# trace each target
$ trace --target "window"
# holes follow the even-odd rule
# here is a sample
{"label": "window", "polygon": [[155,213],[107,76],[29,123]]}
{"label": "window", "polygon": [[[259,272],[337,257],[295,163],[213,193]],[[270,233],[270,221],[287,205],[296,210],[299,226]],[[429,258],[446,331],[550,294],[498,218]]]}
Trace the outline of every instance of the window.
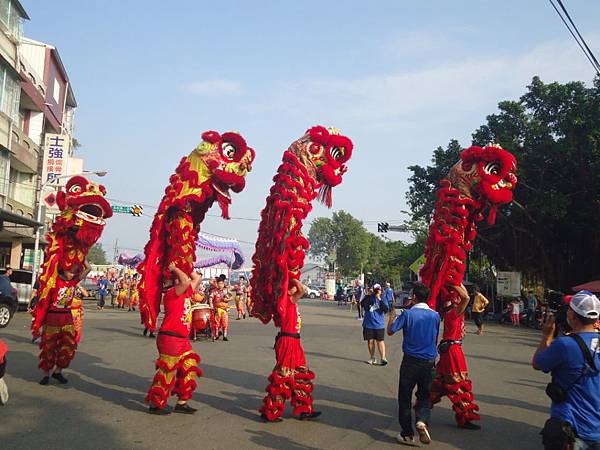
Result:
{"label": "window", "polygon": [[55,101],[57,105],[60,105],[60,94],[61,86],[58,80],[55,77],[53,87],[53,93],[52,93],[54,101]]}
{"label": "window", "polygon": [[12,0],[0,0],[0,20],[3,24],[13,36],[16,41],[19,42],[22,36],[23,20],[17,8],[13,4]]}
{"label": "window", "polygon": [[0,63],[0,110],[7,115],[14,121],[18,123],[18,116],[20,96],[21,89],[18,81],[13,77],[12,73],[8,70],[6,65]]}
{"label": "window", "polygon": [[8,174],[9,160],[9,151],[1,147],[0,152],[0,196],[7,196],[9,178]]}

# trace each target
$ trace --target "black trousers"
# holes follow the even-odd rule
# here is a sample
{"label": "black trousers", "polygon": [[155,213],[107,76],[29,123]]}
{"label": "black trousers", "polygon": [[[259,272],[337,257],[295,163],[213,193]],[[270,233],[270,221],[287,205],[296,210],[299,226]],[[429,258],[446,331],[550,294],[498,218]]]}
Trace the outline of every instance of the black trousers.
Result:
{"label": "black trousers", "polygon": [[430,418],[431,409],[430,396],[432,382],[435,376],[435,367],[434,360],[425,360],[404,355],[400,368],[398,398],[399,422],[402,429],[401,436],[410,436],[414,435],[411,409],[412,403],[412,397],[415,386],[417,387],[415,409],[415,422],[421,421],[427,424]]}

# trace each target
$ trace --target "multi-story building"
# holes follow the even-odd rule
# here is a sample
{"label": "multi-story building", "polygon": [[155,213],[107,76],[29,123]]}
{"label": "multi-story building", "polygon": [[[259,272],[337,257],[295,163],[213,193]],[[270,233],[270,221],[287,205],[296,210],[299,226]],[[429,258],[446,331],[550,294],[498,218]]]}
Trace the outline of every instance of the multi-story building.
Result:
{"label": "multi-story building", "polygon": [[[50,45],[22,37],[22,22],[29,18],[18,0],[0,0],[0,219],[3,223],[0,229],[0,268],[8,264],[14,267],[31,268],[33,264],[33,253],[35,229],[38,224],[35,213],[38,192],[50,180],[65,174],[82,172],[83,161],[73,157],[73,115],[77,104],[64,66],[56,48]],[[45,222],[50,218],[43,214],[41,222]],[[60,141],[60,147],[54,144]]]}

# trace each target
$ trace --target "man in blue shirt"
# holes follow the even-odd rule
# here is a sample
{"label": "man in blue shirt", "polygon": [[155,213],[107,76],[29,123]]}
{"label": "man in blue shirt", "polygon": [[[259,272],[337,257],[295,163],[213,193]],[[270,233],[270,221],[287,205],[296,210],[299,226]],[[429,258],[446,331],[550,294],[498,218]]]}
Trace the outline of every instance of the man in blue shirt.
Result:
{"label": "man in blue shirt", "polygon": [[385,288],[382,296],[387,302],[392,308],[394,305],[394,292],[389,282],[385,282]]}
{"label": "man in blue shirt", "polygon": [[413,390],[417,386],[415,409],[415,417],[416,427],[421,443],[428,444],[432,441],[428,429],[428,423],[431,412],[430,395],[432,382],[435,375],[435,361],[437,354],[437,342],[441,317],[437,312],[430,309],[427,303],[431,290],[419,282],[414,286],[411,301],[414,305],[409,309],[403,311],[397,318],[393,307],[390,313],[387,330],[389,336],[403,329],[403,358],[400,368],[399,386],[398,395],[399,421],[402,430],[397,437],[398,442],[408,445],[416,445],[412,423],[411,407]]}
{"label": "man in blue shirt", "polygon": [[[542,432],[544,448],[549,449],[573,448],[575,450],[600,449],[600,335],[594,330],[594,324],[600,317],[600,300],[589,291],[580,291],[572,298],[567,311],[567,320],[572,330],[571,335],[554,338],[555,326],[554,317],[550,317],[544,325],[542,339],[533,357],[533,368],[551,373],[553,382],[559,386],[566,395],[564,401],[555,396],[552,400],[551,415]],[[583,341],[583,350],[578,342],[579,338]]]}
{"label": "man in blue shirt", "polygon": [[107,279],[103,274],[97,284],[98,288],[99,301],[98,302],[98,309],[102,310],[104,308],[105,304],[105,297],[108,293],[108,291],[109,283]]}
{"label": "man in blue shirt", "polygon": [[[370,358],[367,362],[368,364],[387,365],[384,339],[385,329],[384,314],[390,310],[390,306],[385,299],[381,298],[381,287],[378,283],[373,286],[373,293],[363,298],[362,303],[364,317],[362,322],[363,328],[363,338],[368,344],[368,349],[370,354]],[[374,356],[375,348],[375,342],[377,342],[377,346],[381,357],[379,364]]]}

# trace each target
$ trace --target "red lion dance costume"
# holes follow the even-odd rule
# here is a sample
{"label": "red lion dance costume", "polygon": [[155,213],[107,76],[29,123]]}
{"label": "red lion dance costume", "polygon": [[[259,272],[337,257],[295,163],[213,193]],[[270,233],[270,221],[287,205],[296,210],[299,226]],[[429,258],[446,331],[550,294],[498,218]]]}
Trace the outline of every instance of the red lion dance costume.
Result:
{"label": "red lion dance costume", "polygon": [[252,302],[252,314],[266,324],[272,319],[281,330],[277,336],[275,345],[276,365],[268,379],[270,383],[260,411],[264,421],[278,421],[283,412],[285,399],[291,399],[295,416],[301,419],[315,417],[321,413],[313,411],[312,402],[313,380],[315,375],[306,365],[305,355],[300,340],[300,330],[301,322],[297,302],[304,292],[304,288],[299,281],[309,243],[302,233],[302,223],[312,209],[312,201],[318,196],[327,206],[331,207],[331,189],[342,182],[342,176],[346,171],[345,164],[351,156],[353,146],[351,140],[334,130],[316,126],[310,129],[284,152],[283,161],[277,172],[262,214],[256,251],[253,257],[254,268],[251,280]]}
{"label": "red lion dance costume", "polygon": [[[222,216],[228,220],[228,207],[231,201],[229,190],[240,192],[245,186],[245,176],[250,170],[255,155],[242,136],[233,132],[227,132],[221,135],[213,130],[202,134],[203,140],[189,156],[183,158],[170,180],[153,222],[150,232],[150,239],[144,250],[145,258],[138,268],[141,278],[138,286],[140,297],[140,310],[142,322],[152,333],[155,329],[163,288],[172,284],[172,275],[168,268],[171,263],[186,274],[191,274],[196,256],[196,242],[201,224],[208,210],[216,200],[222,210]],[[181,400],[189,399],[196,387],[195,375],[202,372],[196,367],[201,358],[192,351],[188,335],[177,337],[178,329],[167,329],[172,321],[165,316],[157,341],[159,356],[156,362],[157,371],[146,400],[154,407],[163,409],[173,388]]]}
{"label": "red lion dance costume", "polygon": [[[32,333],[35,338],[40,334],[40,329],[44,326],[40,347],[39,366],[44,372],[48,372],[54,367],[62,369],[68,367],[74,356],[77,345],[77,333],[74,321],[76,302],[76,288],[79,281],[78,276],[84,268],[88,250],[99,240],[105,225],[105,219],[112,216],[112,209],[104,197],[106,192],[104,186],[95,184],[80,176],[75,176],[68,180],[64,191],[57,192],[57,204],[61,212],[53,222],[51,230],[46,237],[48,243],[39,279],[39,301],[32,313]],[[77,276],[71,281],[65,280],[58,275],[66,271],[73,272]]]}
{"label": "red lion dance costume", "polygon": [[512,201],[512,191],[516,184],[516,160],[512,154],[497,146],[478,147],[473,146],[461,152],[461,159],[450,171],[446,178],[441,181],[425,251],[426,262],[420,272],[423,283],[432,289],[429,304],[431,308],[441,310],[444,315],[444,325],[442,341],[447,341],[450,345],[447,352],[441,353],[432,387],[431,401],[437,404],[445,394],[453,404],[457,424],[461,427],[476,427],[470,421],[479,420],[478,407],[473,401],[472,387],[462,346],[464,331],[464,313],[458,313],[455,307],[458,301],[458,295],[452,287],[463,282],[467,256],[473,245],[476,234],[476,224],[484,219],[484,214],[488,210],[488,222],[491,226],[495,221],[498,206]]}

